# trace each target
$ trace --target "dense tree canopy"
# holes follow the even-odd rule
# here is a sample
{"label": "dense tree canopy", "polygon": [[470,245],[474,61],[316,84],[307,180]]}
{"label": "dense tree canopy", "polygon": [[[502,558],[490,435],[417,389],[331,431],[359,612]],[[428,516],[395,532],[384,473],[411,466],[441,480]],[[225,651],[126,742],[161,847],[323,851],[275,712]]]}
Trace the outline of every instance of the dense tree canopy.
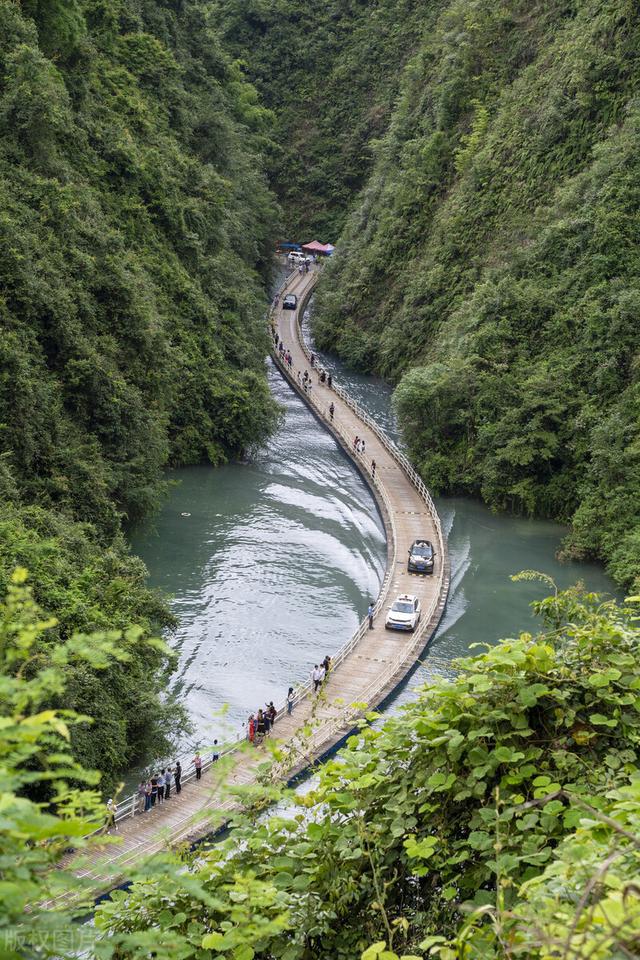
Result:
{"label": "dense tree canopy", "polygon": [[[0,580],[4,586],[16,562],[30,566],[38,599],[57,615],[62,639],[73,631],[139,623],[146,630],[169,623],[167,611],[146,589],[143,565],[129,555],[121,529],[156,508],[164,488],[162,469],[169,463],[222,462],[267,437],[277,414],[265,378],[264,282],[268,278],[277,211],[260,159],[268,144],[270,116],[219,43],[209,5],[198,0],[122,2],[118,0],[0,0],[0,425],[1,514]],[[170,711],[157,701],[170,660],[156,649],[143,647],[135,663],[111,668],[98,681],[89,668],[71,666],[70,692],[78,706],[100,719],[101,737],[74,734],[80,755],[112,779],[171,731]]]}
{"label": "dense tree canopy", "polygon": [[639,30],[633,3],[623,0],[566,3],[456,0],[427,4],[421,18],[432,23],[402,75],[399,98],[386,135],[377,143],[374,170],[346,227],[319,296],[315,330],[319,344],[339,351],[349,362],[399,381],[395,399],[404,435],[426,481],[436,490],[478,493],[492,506],[547,515],[573,523],[566,550],[574,556],[605,558],[615,579],[628,583],[640,573],[637,342],[640,260],[638,232]]}

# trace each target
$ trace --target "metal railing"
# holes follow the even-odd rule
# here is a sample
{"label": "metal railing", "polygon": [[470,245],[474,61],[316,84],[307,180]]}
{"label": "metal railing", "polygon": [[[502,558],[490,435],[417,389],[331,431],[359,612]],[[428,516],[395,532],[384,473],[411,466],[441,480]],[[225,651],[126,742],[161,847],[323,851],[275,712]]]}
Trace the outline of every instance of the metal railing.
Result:
{"label": "metal railing", "polygon": [[[426,486],[406,456],[371,417],[343,387],[333,381],[332,390],[376,436],[402,469],[425,503],[435,526],[441,560],[438,578],[438,589],[426,612],[422,614],[418,627],[413,634],[413,643],[408,651],[405,647],[398,656],[362,693],[360,701],[367,703],[376,690],[383,689],[407,660],[422,643],[424,635],[441,600],[445,549],[440,520],[433,501]],[[387,599],[397,559],[397,540],[393,508],[380,477],[367,470],[367,480],[374,488],[384,508],[392,543],[391,557],[374,606],[374,617],[380,612]],[[331,418],[328,405],[321,403],[316,396],[305,394],[292,371],[274,347],[272,357],[287,379],[313,407],[318,414],[342,439],[349,450],[354,451],[355,434],[335,415]],[[342,664],[358,645],[368,630],[368,617],[364,617],[353,636],[332,656],[331,667],[332,671]],[[120,801],[114,809],[116,823],[143,813],[145,799],[136,792]],[[185,785],[197,778],[192,757],[195,750],[188,755],[178,757],[185,772],[180,783]],[[313,682],[309,679],[297,686],[294,693],[293,707],[306,699],[312,691]],[[247,739],[243,737],[220,749],[217,754],[221,758],[236,752]],[[307,359],[311,359],[311,352],[302,335],[298,310],[296,326],[298,341]],[[281,283],[275,296],[279,299],[295,275],[295,271]],[[215,764],[211,756],[202,758],[202,773]],[[287,714],[287,704],[277,710],[276,721]],[[313,288],[317,279],[316,270],[309,286]],[[269,311],[269,320],[273,319],[273,304]]]}

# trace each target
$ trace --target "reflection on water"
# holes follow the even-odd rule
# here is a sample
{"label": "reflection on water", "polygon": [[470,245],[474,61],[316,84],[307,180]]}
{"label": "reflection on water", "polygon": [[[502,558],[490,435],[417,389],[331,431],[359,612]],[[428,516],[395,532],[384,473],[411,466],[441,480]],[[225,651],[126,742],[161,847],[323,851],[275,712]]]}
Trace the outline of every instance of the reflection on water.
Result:
{"label": "reflection on water", "polygon": [[[377,595],[386,557],[383,528],[368,488],[335,443],[271,367],[270,385],[287,412],[281,430],[250,462],[221,468],[195,467],[175,471],[171,476],[179,482],[152,527],[138,530],[131,543],[149,567],[152,584],[169,594],[180,625],[171,641],[180,657],[171,687],[186,704],[196,730],[193,739],[209,744],[214,736],[236,734],[249,712],[271,699],[282,701],[289,685],[307,677],[314,663],[346,642],[365,613],[369,598]],[[546,593],[543,584],[510,582],[510,575],[528,567],[550,574],[562,588],[582,578],[590,589],[614,592],[613,584],[595,564],[559,564],[554,555],[565,530],[551,522],[495,515],[477,502],[462,498],[440,498],[437,505],[448,540],[452,574],[449,601],[440,627],[422,665],[389,709],[411,698],[413,688],[435,670],[442,672],[452,658],[465,654],[473,642],[490,642],[536,626],[528,604]],[[390,404],[391,388],[384,382],[345,371],[333,357],[321,360],[391,435],[397,435]],[[225,721],[215,715],[227,704]]]}
{"label": "reflection on water", "polygon": [[[440,625],[423,661],[405,688],[399,692],[388,708],[392,713],[401,704],[412,698],[415,687],[424,682],[435,672],[448,674],[446,665],[452,659],[466,654],[474,642],[492,643],[525,630],[536,630],[536,623],[530,603],[547,595],[548,590],[543,583],[529,582],[512,583],[510,576],[524,569],[533,569],[551,576],[561,590],[581,580],[589,590],[620,597],[616,586],[599,565],[591,563],[559,562],[555,555],[567,529],[558,523],[493,513],[478,501],[460,497],[438,497],[436,503],[448,544],[451,569],[451,584],[448,602]],[[396,441],[400,441],[397,424],[390,409],[392,389],[388,384],[350,371],[334,357],[319,353],[322,362]],[[303,321],[303,333],[312,346],[313,341],[308,312]]]}
{"label": "reflection on water", "polygon": [[[172,642],[180,656],[171,689],[185,702],[196,729],[194,739],[208,742],[222,730],[236,733],[250,712],[270,700],[283,701],[288,686],[306,678],[315,662],[336,650],[355,631],[371,597],[377,596],[386,558],[384,531],[372,497],[350,462],[273,368],[269,377],[274,394],[286,410],[285,423],[268,445],[249,462],[219,468],[187,467],[170,474],[179,482],[151,528],[137,530],[131,545],[149,567],[152,584],[172,596],[171,606],[180,623]],[[215,714],[227,705],[224,724]]]}

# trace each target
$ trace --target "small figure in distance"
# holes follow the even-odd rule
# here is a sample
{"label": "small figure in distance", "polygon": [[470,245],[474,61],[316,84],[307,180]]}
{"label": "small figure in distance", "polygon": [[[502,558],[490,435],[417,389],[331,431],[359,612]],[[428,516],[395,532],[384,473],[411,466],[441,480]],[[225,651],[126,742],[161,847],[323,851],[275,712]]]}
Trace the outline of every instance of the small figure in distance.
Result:
{"label": "small figure in distance", "polygon": [[371,464],[371,470],[372,478],[375,478],[376,472],[376,463],[375,459],[372,459]]}
{"label": "small figure in distance", "polygon": [[218,761],[220,756],[219,751],[218,744],[218,740],[214,739],[213,743],[212,760],[212,764]]}
{"label": "small figure in distance", "polygon": [[329,373],[327,379],[327,385],[330,390],[332,387],[332,375],[333,374]]}
{"label": "small figure in distance", "polygon": [[290,686],[287,695],[287,711],[288,715],[291,715],[293,707],[294,697],[294,688]]}
{"label": "small figure in distance", "polygon": [[255,744],[256,723],[255,718],[252,713],[249,718],[247,727],[248,731],[248,739],[251,744]]}
{"label": "small figure in distance", "polygon": [[318,664],[315,664],[311,676],[314,686],[313,692],[315,693],[317,692],[321,682],[321,675]]}
{"label": "small figure in distance", "polygon": [[159,774],[158,781],[158,801],[161,802],[164,800],[165,792],[165,778],[166,772],[164,767]]}
{"label": "small figure in distance", "polygon": [[265,723],[265,719],[261,708],[258,709],[255,729],[255,741],[258,745],[264,737],[266,730]]}
{"label": "small figure in distance", "polygon": [[310,364],[312,368],[315,366],[315,354],[313,353],[311,353],[310,358]]}
{"label": "small figure in distance", "polygon": [[330,420],[332,422],[333,422],[334,416],[334,410],[335,410],[333,402],[332,401],[329,408]]}
{"label": "small figure in distance", "polygon": [[181,790],[181,778],[182,770],[181,765],[179,760],[175,763],[174,774],[174,779],[176,790],[176,794],[180,794]]}
{"label": "small figure in distance", "polygon": [[164,783],[164,796],[165,800],[170,800],[171,790],[172,771],[170,767],[167,767],[165,774]]}
{"label": "small figure in distance", "polygon": [[322,663],[323,668],[324,666],[325,674],[327,675],[329,674],[331,667],[331,657],[328,655],[326,655]]}
{"label": "small figure in distance", "polygon": [[197,750],[194,758],[193,763],[196,773],[196,780],[200,780],[202,772],[202,759],[199,751]]}
{"label": "small figure in distance", "polygon": [[106,816],[105,829],[107,833],[112,829],[117,831],[117,826],[115,818],[115,805],[113,799],[109,798],[106,805]]}
{"label": "small figure in distance", "polygon": [[368,612],[369,630],[373,629],[374,621],[374,607],[372,602],[370,601],[368,608]]}
{"label": "small figure in distance", "polygon": [[277,714],[277,711],[273,702],[271,700],[267,706],[267,713],[271,722],[272,727],[274,726]]}

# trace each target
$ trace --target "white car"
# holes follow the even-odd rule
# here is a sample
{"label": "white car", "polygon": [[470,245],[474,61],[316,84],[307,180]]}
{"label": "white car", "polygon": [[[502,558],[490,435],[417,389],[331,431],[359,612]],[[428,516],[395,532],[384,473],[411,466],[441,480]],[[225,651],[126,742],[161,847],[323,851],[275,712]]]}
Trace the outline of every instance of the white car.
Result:
{"label": "white car", "polygon": [[290,263],[294,264],[298,264],[302,263],[311,262],[311,258],[307,257],[303,252],[297,251],[291,251],[288,255],[288,259]]}
{"label": "white car", "polygon": [[415,630],[419,622],[421,613],[420,602],[416,596],[407,594],[400,594],[389,609],[387,613],[385,624],[386,629],[404,630],[411,631]]}

